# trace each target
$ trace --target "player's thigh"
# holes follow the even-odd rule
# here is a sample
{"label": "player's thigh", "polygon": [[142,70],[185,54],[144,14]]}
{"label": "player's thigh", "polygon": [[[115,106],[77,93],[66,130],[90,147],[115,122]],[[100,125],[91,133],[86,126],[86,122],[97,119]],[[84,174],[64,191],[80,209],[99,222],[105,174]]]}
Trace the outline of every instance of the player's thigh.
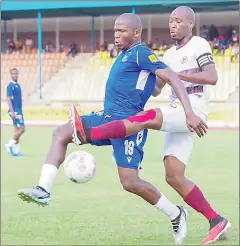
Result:
{"label": "player's thigh", "polygon": [[146,142],[147,136],[147,130],[144,130],[134,135],[121,139],[111,139],[112,147],[113,145],[114,155],[115,161],[118,166],[118,167],[138,170],[140,168],[142,160],[143,160],[144,152],[144,146]]}
{"label": "player's thigh", "polygon": [[25,123],[23,114],[15,112],[16,118],[17,119],[12,119],[14,127],[17,128],[18,131],[23,131],[21,130],[25,128]]}
{"label": "player's thigh", "polygon": [[[162,126],[160,130],[164,132],[183,133],[190,133],[186,123],[186,117],[185,112],[181,104],[178,104],[172,103],[161,108],[163,120]],[[205,122],[207,121],[207,116],[198,109],[193,107],[194,113],[197,115]]]}
{"label": "player's thigh", "polygon": [[194,139],[194,134],[190,132],[188,133],[180,133],[166,132],[165,135],[163,149],[163,159],[164,159],[168,156],[173,156],[185,165],[187,165],[189,161],[193,147]]}
{"label": "player's thigh", "polygon": [[[98,111],[100,112],[93,112],[87,115],[85,115],[81,116],[85,123],[88,127],[97,127],[107,122],[104,121],[103,111]],[[100,140],[94,141],[90,144],[92,145],[99,146],[111,145],[111,141],[108,139],[104,139],[106,140]]]}
{"label": "player's thigh", "polygon": [[186,124],[186,117],[184,111],[182,107],[174,104],[171,104],[161,107],[162,114],[163,120],[162,126],[160,130],[164,132],[190,132]]}

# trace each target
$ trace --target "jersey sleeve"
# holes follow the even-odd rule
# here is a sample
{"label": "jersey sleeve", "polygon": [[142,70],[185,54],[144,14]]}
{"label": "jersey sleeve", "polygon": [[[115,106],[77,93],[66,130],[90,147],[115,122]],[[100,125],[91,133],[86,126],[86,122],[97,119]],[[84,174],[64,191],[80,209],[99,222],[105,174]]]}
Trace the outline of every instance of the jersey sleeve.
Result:
{"label": "jersey sleeve", "polygon": [[11,87],[10,83],[7,87],[7,97],[12,97],[13,95],[12,85]]}
{"label": "jersey sleeve", "polygon": [[159,60],[158,58],[153,52],[146,48],[142,48],[137,51],[137,63],[140,68],[140,69],[149,71],[150,73],[155,74],[155,71],[158,69],[163,69],[167,67],[164,63]]}
{"label": "jersey sleeve", "polygon": [[208,42],[205,39],[201,38],[200,40],[199,38],[197,45],[196,44],[197,49],[196,50],[195,57],[197,61],[200,68],[202,68],[207,65],[212,64],[214,64],[214,60],[212,55],[212,51],[210,46]]}

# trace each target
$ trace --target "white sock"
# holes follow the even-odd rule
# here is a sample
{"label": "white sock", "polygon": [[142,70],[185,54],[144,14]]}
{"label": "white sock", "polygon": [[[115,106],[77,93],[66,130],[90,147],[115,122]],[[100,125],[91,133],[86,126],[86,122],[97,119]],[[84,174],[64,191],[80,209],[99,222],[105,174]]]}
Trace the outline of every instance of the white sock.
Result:
{"label": "white sock", "polygon": [[16,144],[16,140],[12,139],[10,139],[7,145],[10,147],[14,144]]}
{"label": "white sock", "polygon": [[40,186],[46,190],[46,191],[50,193],[53,185],[58,173],[58,167],[57,169],[54,165],[48,164],[44,164],[41,171],[41,174],[39,182],[39,186]]}
{"label": "white sock", "polygon": [[155,205],[154,206],[165,214],[171,219],[169,220],[172,220],[176,219],[179,214],[180,214],[180,211],[178,207],[170,202],[163,194],[162,195],[159,200],[157,204]]}
{"label": "white sock", "polygon": [[12,146],[13,148],[13,152],[17,154],[20,153],[20,145],[18,144],[14,144]]}

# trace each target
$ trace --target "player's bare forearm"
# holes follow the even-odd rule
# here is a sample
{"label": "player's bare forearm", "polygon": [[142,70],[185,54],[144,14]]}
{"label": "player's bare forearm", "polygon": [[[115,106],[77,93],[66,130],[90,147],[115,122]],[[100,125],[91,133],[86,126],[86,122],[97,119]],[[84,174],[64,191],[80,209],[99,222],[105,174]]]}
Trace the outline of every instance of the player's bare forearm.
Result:
{"label": "player's bare forearm", "polygon": [[183,83],[182,82],[179,78],[176,73],[174,73],[171,69],[167,68],[163,69],[157,69],[155,73],[159,77],[167,83],[173,88],[176,93],[176,94],[183,106],[186,116],[193,113],[193,110],[190,103],[189,97]]}
{"label": "player's bare forearm", "polygon": [[12,114],[13,112],[14,114],[14,111],[12,105],[11,98],[9,97],[7,97],[7,102],[10,110]]}
{"label": "player's bare forearm", "polygon": [[212,64],[202,68],[202,72],[192,74],[182,73],[178,73],[179,78],[182,80],[193,83],[200,84],[216,85],[218,77],[217,76],[217,72],[215,67],[216,66]]}
{"label": "player's bare forearm", "polygon": [[152,96],[157,97],[161,92],[166,83],[166,82],[159,78],[157,78],[156,81],[155,88],[152,94]]}
{"label": "player's bare forearm", "polygon": [[159,88],[156,84],[154,90],[152,94],[153,97],[157,97],[161,92],[161,88]]}

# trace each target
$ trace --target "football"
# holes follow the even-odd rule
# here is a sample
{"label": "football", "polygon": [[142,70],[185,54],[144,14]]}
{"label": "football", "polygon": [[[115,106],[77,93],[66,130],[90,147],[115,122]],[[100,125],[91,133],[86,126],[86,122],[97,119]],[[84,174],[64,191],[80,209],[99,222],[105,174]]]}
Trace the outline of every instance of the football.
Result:
{"label": "football", "polygon": [[71,154],[67,156],[64,162],[64,172],[65,174],[72,182],[80,184],[81,183],[85,183],[89,181],[95,176],[96,168],[96,162],[94,156],[87,152],[83,151],[76,151],[71,153]]}

